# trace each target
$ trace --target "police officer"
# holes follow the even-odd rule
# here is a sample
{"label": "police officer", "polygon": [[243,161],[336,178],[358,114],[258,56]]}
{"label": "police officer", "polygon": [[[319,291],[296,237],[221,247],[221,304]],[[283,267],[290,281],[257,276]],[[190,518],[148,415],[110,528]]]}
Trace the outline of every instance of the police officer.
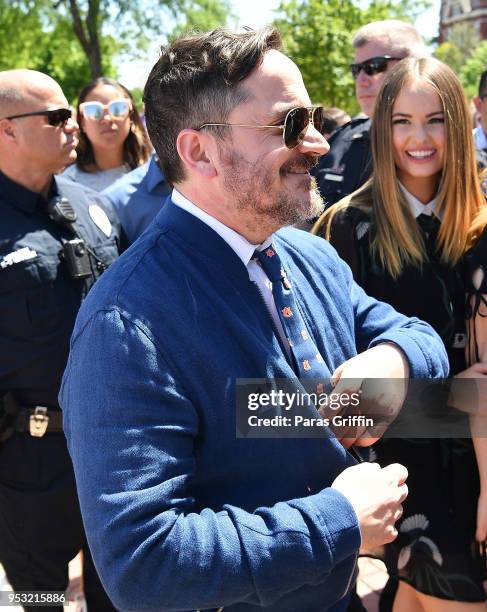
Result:
{"label": "police officer", "polygon": [[363,116],[354,119],[349,123],[337,129],[329,139],[330,149],[329,153],[322,157],[314,173],[327,207],[359,188],[372,173],[369,132],[376,97],[387,73],[399,60],[409,56],[424,56],[426,52],[421,37],[412,25],[396,20],[384,20],[367,24],[357,31],[352,42],[355,52],[355,58],[351,68],[355,83],[357,100],[362,110]]}
{"label": "police officer", "polygon": [[[68,563],[86,544],[79,510],[72,466],[67,450],[57,398],[61,377],[67,361],[70,336],[81,300],[95,280],[119,254],[119,230],[103,200],[94,193],[54,174],[76,159],[77,127],[61,87],[47,75],[29,70],[0,71],[0,472],[0,560],[15,591],[64,591],[68,584]],[[114,610],[100,585],[88,552],[85,548],[85,591],[90,612]],[[59,604],[48,609],[62,610]],[[30,610],[27,597],[22,602]]]}

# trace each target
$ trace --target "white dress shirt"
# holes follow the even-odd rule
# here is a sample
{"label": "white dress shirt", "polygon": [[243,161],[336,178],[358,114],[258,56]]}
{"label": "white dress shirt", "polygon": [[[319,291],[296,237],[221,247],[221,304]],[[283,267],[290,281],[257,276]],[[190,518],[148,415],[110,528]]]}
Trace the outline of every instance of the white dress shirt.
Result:
{"label": "white dress shirt", "polygon": [[422,214],[429,216],[432,216],[433,214],[441,221],[443,217],[443,211],[437,211],[436,209],[438,201],[438,197],[436,196],[429,202],[426,204],[424,204],[413,195],[400,183],[399,184],[400,188],[408,203],[412,214],[415,219],[416,219]]}
{"label": "white dress shirt", "polygon": [[258,262],[252,259],[255,250],[261,251],[269,246],[272,241],[272,236],[268,237],[262,244],[252,244],[245,238],[194,204],[174,188],[172,194],[172,201],[178,206],[199,219],[214,230],[232,249],[241,260],[247,269],[250,280],[256,284],[270,314],[275,327],[279,334],[282,344],[290,357],[289,342],[284,331],[275,303],[272,291],[272,284],[267,275]]}

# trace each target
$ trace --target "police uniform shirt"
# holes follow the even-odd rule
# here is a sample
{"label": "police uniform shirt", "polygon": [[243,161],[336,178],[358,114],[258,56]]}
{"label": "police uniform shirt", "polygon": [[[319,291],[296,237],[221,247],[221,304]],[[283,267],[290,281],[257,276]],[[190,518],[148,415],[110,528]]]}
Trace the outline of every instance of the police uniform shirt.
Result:
{"label": "police uniform shirt", "polygon": [[[53,408],[58,407],[57,398],[61,377],[67,361],[70,336],[83,295],[103,269],[92,259],[92,277],[85,280],[71,278],[65,262],[61,261],[59,254],[62,248],[62,239],[71,240],[76,236],[50,219],[46,211],[47,201],[41,196],[14,182],[0,172],[0,395],[10,390],[23,405],[41,404]],[[119,227],[108,204],[96,193],[61,177],[54,177],[50,198],[59,195],[67,198],[77,214],[76,226],[83,239],[90,244],[97,256],[108,266],[117,256],[119,249]]]}
{"label": "police uniform shirt", "polygon": [[319,163],[313,170],[322,197],[327,207],[337,202],[357,189],[368,179],[371,173],[371,162],[370,139],[369,135],[371,122],[370,118],[357,118],[335,130],[329,140],[330,150],[326,155],[321,157]]}

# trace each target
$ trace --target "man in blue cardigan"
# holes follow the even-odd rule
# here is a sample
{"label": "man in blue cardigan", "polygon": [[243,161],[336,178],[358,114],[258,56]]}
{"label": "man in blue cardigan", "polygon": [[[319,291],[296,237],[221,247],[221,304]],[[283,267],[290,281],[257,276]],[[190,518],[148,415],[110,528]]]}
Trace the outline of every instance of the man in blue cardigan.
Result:
{"label": "man in blue cardigan", "polygon": [[402,316],[388,306],[367,297],[353,281],[349,268],[323,240],[294,229],[279,229],[318,214],[322,204],[308,170],[328,148],[297,67],[281,52],[278,32],[267,30],[234,34],[219,31],[178,40],[165,49],[151,73],[145,91],[148,128],[167,180],[174,186],[172,196],[143,236],[113,265],[89,295],[78,317],[60,398],[89,543],[101,578],[116,607],[122,610],[209,610],[298,612],[346,609],[354,582],[358,550],[391,542],[397,535],[394,525],[407,492],[404,467],[358,464],[326,427],[321,438],[236,438],[236,379],[296,379],[297,367],[266,273],[253,257],[255,249],[279,256],[305,327],[301,333],[316,349],[316,360],[302,362],[306,371],[320,363],[321,371],[348,376],[418,377],[446,376],[446,354],[439,338],[426,323]]}

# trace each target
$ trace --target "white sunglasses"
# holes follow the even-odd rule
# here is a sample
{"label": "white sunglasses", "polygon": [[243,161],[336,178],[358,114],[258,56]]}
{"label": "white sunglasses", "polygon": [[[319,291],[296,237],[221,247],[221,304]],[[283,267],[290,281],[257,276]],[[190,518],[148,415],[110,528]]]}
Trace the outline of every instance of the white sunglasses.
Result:
{"label": "white sunglasses", "polygon": [[79,106],[79,110],[85,118],[96,121],[100,121],[104,117],[106,110],[112,119],[122,119],[127,117],[131,110],[131,102],[127,99],[117,99],[105,105],[99,102],[95,101],[81,103]]}

